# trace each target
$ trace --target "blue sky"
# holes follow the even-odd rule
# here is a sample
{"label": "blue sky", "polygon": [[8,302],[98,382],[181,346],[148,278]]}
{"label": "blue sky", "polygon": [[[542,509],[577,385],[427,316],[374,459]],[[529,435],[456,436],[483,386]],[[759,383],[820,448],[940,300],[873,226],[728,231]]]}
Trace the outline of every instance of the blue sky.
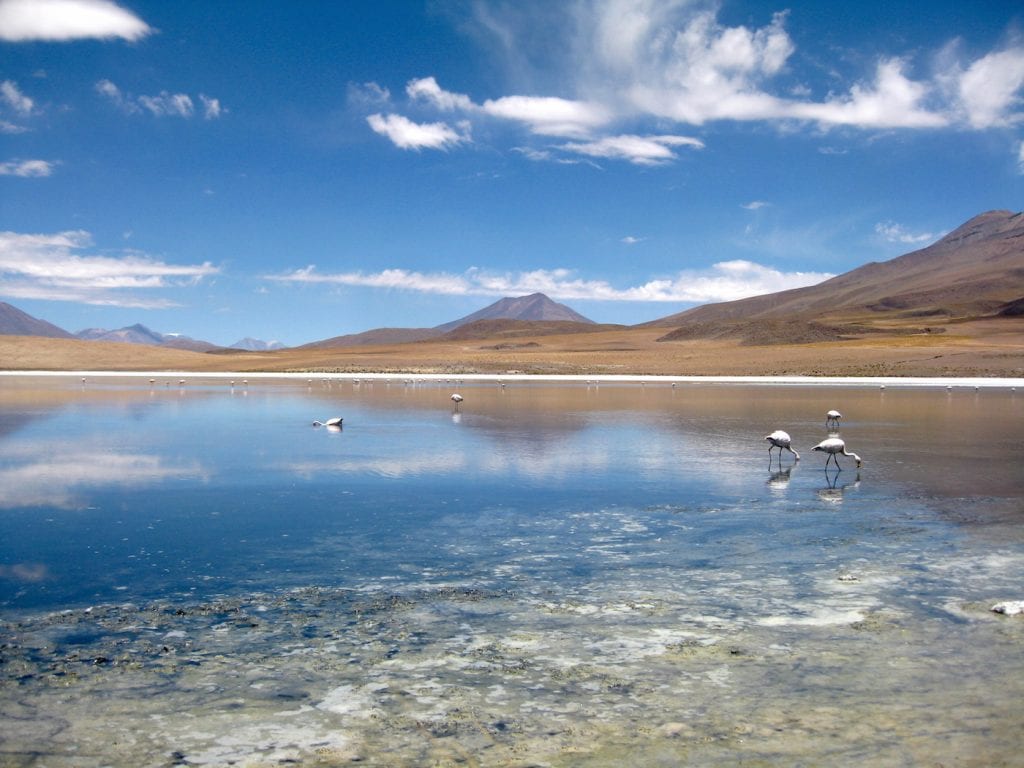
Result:
{"label": "blue sky", "polygon": [[799,286],[922,247],[978,213],[997,208],[1020,209],[1024,178],[1024,9],[1012,2],[707,2],[683,0],[256,2],[56,0],[0,0],[0,299],[69,330],[142,324],[226,345],[246,336],[297,344],[383,326],[424,327],[451,321],[501,298],[541,291],[597,321],[631,324],[666,316],[691,306]]}

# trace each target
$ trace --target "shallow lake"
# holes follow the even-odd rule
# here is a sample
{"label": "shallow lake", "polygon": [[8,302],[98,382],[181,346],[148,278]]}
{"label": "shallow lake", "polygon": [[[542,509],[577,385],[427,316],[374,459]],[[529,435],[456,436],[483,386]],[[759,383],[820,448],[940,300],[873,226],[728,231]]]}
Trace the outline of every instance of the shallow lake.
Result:
{"label": "shallow lake", "polygon": [[[1005,388],[681,385],[326,378],[261,379],[24,377],[0,377],[0,766],[345,765],[615,766],[620,765],[1024,765],[1024,617],[995,614],[993,604],[1024,598],[1024,394]],[[839,433],[864,464],[842,457],[838,471],[810,447],[826,437],[825,412],[842,410]],[[769,456],[766,433],[787,429],[801,458]],[[336,415],[345,417],[341,430],[312,425]]]}

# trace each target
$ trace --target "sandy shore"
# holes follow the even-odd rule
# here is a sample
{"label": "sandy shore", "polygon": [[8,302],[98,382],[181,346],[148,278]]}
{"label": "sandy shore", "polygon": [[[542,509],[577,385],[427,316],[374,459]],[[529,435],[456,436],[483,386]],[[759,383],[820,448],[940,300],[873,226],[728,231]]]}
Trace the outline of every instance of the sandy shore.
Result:
{"label": "sandy shore", "polygon": [[431,374],[353,373],[252,372],[149,371],[0,371],[0,377],[40,377],[86,379],[142,378],[156,382],[172,382],[204,380],[228,381],[241,386],[250,381],[287,380],[363,380],[466,383],[472,382],[487,383],[580,383],[592,385],[609,384],[655,384],[660,385],[693,384],[725,384],[782,386],[908,387],[949,388],[1024,389],[1024,378],[960,377],[879,377],[781,376],[681,376],[659,375],[606,375],[598,377],[578,375],[512,374],[462,374],[455,376],[442,376]]}

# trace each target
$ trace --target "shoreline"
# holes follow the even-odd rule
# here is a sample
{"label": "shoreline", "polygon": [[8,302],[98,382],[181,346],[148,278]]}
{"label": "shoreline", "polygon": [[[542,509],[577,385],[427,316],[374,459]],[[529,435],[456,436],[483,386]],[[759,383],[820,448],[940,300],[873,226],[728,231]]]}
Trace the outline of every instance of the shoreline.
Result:
{"label": "shoreline", "polygon": [[646,375],[612,374],[597,376],[574,374],[471,374],[449,375],[413,373],[402,374],[394,373],[254,372],[211,372],[180,370],[148,371],[71,370],[67,371],[40,370],[0,370],[0,377],[66,377],[107,379],[116,378],[141,378],[154,379],[167,377],[221,380],[325,380],[354,380],[480,383],[516,382],[524,383],[648,384],[727,384],[773,386],[840,386],[855,387],[1011,389],[1024,388],[1024,378],[976,377],[865,376],[861,377],[819,376],[750,376]]}

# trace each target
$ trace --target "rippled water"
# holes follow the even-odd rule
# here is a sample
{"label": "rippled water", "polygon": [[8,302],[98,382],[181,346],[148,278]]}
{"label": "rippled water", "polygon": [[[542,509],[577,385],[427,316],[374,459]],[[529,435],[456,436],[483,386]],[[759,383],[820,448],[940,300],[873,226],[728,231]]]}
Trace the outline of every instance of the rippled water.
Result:
{"label": "rippled water", "polygon": [[[322,765],[736,765],[1023,765],[1020,701],[1024,700],[1024,617],[992,613],[995,602],[1024,599],[1024,396],[1004,389],[562,384],[307,379],[235,381],[5,377],[0,382],[0,766]],[[810,447],[826,436],[825,411],[842,410],[841,434],[865,464],[828,470]],[[789,431],[802,458],[769,461],[764,435],[778,427]],[[345,417],[341,431],[311,425],[332,416]],[[458,389],[466,399],[457,409],[448,396]]]}

